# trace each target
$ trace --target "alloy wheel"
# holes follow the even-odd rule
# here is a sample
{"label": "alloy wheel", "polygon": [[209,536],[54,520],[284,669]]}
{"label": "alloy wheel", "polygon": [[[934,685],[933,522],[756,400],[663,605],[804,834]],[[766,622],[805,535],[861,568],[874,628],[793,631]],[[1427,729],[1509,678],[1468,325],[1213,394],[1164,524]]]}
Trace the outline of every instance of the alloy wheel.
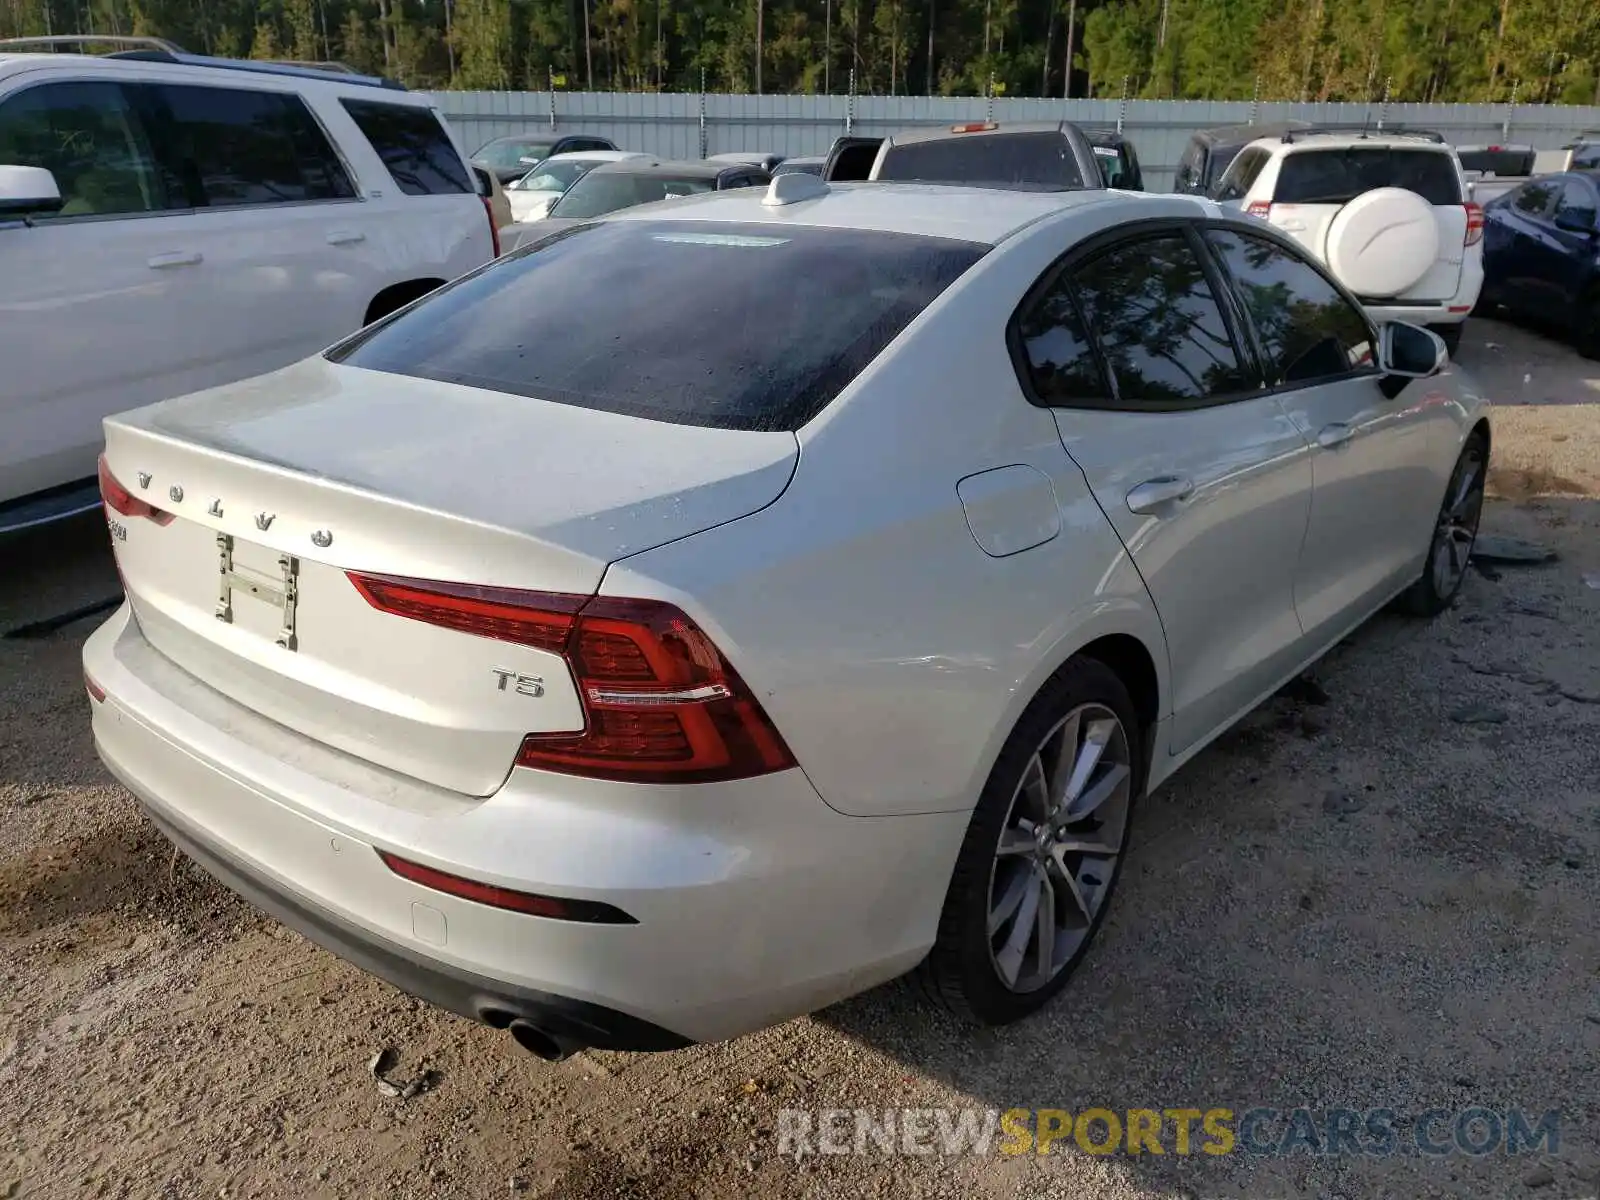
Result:
{"label": "alloy wheel", "polygon": [[1430,552],[1430,568],[1434,592],[1443,600],[1448,600],[1460,586],[1468,565],[1478,529],[1484,496],[1485,461],[1480,442],[1472,441],[1458,464],[1440,512]]}
{"label": "alloy wheel", "polygon": [[990,876],[988,903],[990,957],[999,980],[1010,992],[1025,993],[1044,987],[1070,965],[1086,941],[1108,895],[1125,838],[1131,805],[1133,772],[1127,734],[1116,713],[1102,704],[1088,703],[1073,709],[1043,738],[1023,770],[1000,833]]}

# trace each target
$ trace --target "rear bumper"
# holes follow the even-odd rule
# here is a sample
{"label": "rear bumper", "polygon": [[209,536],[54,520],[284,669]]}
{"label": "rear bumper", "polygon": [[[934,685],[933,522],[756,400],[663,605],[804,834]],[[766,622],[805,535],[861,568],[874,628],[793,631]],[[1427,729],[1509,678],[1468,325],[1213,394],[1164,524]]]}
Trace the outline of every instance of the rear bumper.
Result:
{"label": "rear bumper", "polygon": [[[106,764],[182,847],[247,900],[354,964],[448,1010],[497,1024],[503,1014],[522,1015],[575,1042],[620,1049],[656,1049],[732,1037],[826,1005],[913,967],[931,944],[966,814],[854,819],[826,806],[798,769],[733,784],[672,788],[619,785],[518,770],[485,801],[443,793],[353,759],[253,714],[176,667],[147,644],[125,605],[87,641],[83,665],[107,697],[91,705],[97,749]],[[382,864],[379,849],[464,877],[523,891],[610,903],[638,920],[634,925],[600,925],[535,917],[478,904],[402,879]]]}
{"label": "rear bumper", "polygon": [[348,962],[431,1004],[474,1020],[502,1026],[514,1018],[524,1018],[580,1046],[629,1051],[661,1051],[685,1048],[691,1040],[629,1015],[595,1005],[511,985],[439,963],[379,937],[289,893],[210,840],[202,831],[180,824],[179,819],[152,797],[139,797],[153,823],[201,867],[251,905]]}
{"label": "rear bumper", "polygon": [[1424,326],[1458,324],[1466,321],[1477,302],[1483,286],[1484,276],[1480,244],[1469,249],[1464,260],[1456,295],[1450,299],[1424,304],[1407,304],[1404,300],[1362,302],[1366,312],[1376,321],[1402,321]]}

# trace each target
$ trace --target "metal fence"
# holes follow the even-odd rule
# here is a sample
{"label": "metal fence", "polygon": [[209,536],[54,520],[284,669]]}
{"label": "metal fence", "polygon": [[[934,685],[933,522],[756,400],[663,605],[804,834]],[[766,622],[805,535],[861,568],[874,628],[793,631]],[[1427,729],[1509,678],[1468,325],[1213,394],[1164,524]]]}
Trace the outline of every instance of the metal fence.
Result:
{"label": "metal fence", "polygon": [[1280,118],[1339,124],[1370,122],[1433,128],[1458,145],[1510,141],[1554,149],[1579,131],[1600,128],[1600,108],[1565,106],[1327,104],[918,97],[539,92],[439,92],[434,96],[470,151],[495,136],[546,129],[608,136],[620,147],[682,160],[735,151],[805,155],[823,154],[839,134],[879,135],[906,128],[977,120],[1016,121],[1068,119],[1088,125],[1114,126],[1119,120],[1138,148],[1148,189],[1168,189],[1189,134],[1196,129]]}

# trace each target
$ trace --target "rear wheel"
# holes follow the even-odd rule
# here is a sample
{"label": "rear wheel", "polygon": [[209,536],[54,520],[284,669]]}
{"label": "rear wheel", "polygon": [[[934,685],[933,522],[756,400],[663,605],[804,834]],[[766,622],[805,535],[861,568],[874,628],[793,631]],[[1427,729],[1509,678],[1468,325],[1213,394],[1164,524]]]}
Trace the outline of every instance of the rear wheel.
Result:
{"label": "rear wheel", "polygon": [[1422,574],[1398,600],[1398,608],[1412,615],[1430,617],[1449,607],[1463,583],[1480,521],[1488,459],[1487,441],[1481,432],[1474,432],[1468,438],[1454,470],[1441,505]]}
{"label": "rear wheel", "polygon": [[1581,297],[1575,320],[1573,343],[1578,352],[1586,358],[1600,359],[1600,288]]}
{"label": "rear wheel", "polygon": [[1463,334],[1465,321],[1453,324],[1431,325],[1431,330],[1441,338],[1452,361],[1456,359]]}
{"label": "rear wheel", "polygon": [[1132,806],[1144,780],[1140,727],[1128,691],[1112,670],[1094,659],[1073,659],[1064,666],[1022,715],[986,783],[959,854],[934,946],[918,973],[929,996],[958,1015],[986,1024],[1004,1024],[1035,1012],[1059,992],[1087,950],[1106,913],[1127,844]]}

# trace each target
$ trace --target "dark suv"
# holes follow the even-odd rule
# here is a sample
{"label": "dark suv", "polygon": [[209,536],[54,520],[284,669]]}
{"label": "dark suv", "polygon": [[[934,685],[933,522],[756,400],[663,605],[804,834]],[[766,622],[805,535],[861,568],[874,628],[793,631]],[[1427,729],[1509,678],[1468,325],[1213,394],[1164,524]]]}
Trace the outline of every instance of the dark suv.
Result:
{"label": "dark suv", "polygon": [[1173,190],[1178,193],[1210,196],[1228,166],[1245,146],[1260,138],[1279,137],[1296,130],[1310,128],[1310,123],[1296,119],[1278,122],[1224,127],[1197,131],[1191,137],[1177,169]]}

